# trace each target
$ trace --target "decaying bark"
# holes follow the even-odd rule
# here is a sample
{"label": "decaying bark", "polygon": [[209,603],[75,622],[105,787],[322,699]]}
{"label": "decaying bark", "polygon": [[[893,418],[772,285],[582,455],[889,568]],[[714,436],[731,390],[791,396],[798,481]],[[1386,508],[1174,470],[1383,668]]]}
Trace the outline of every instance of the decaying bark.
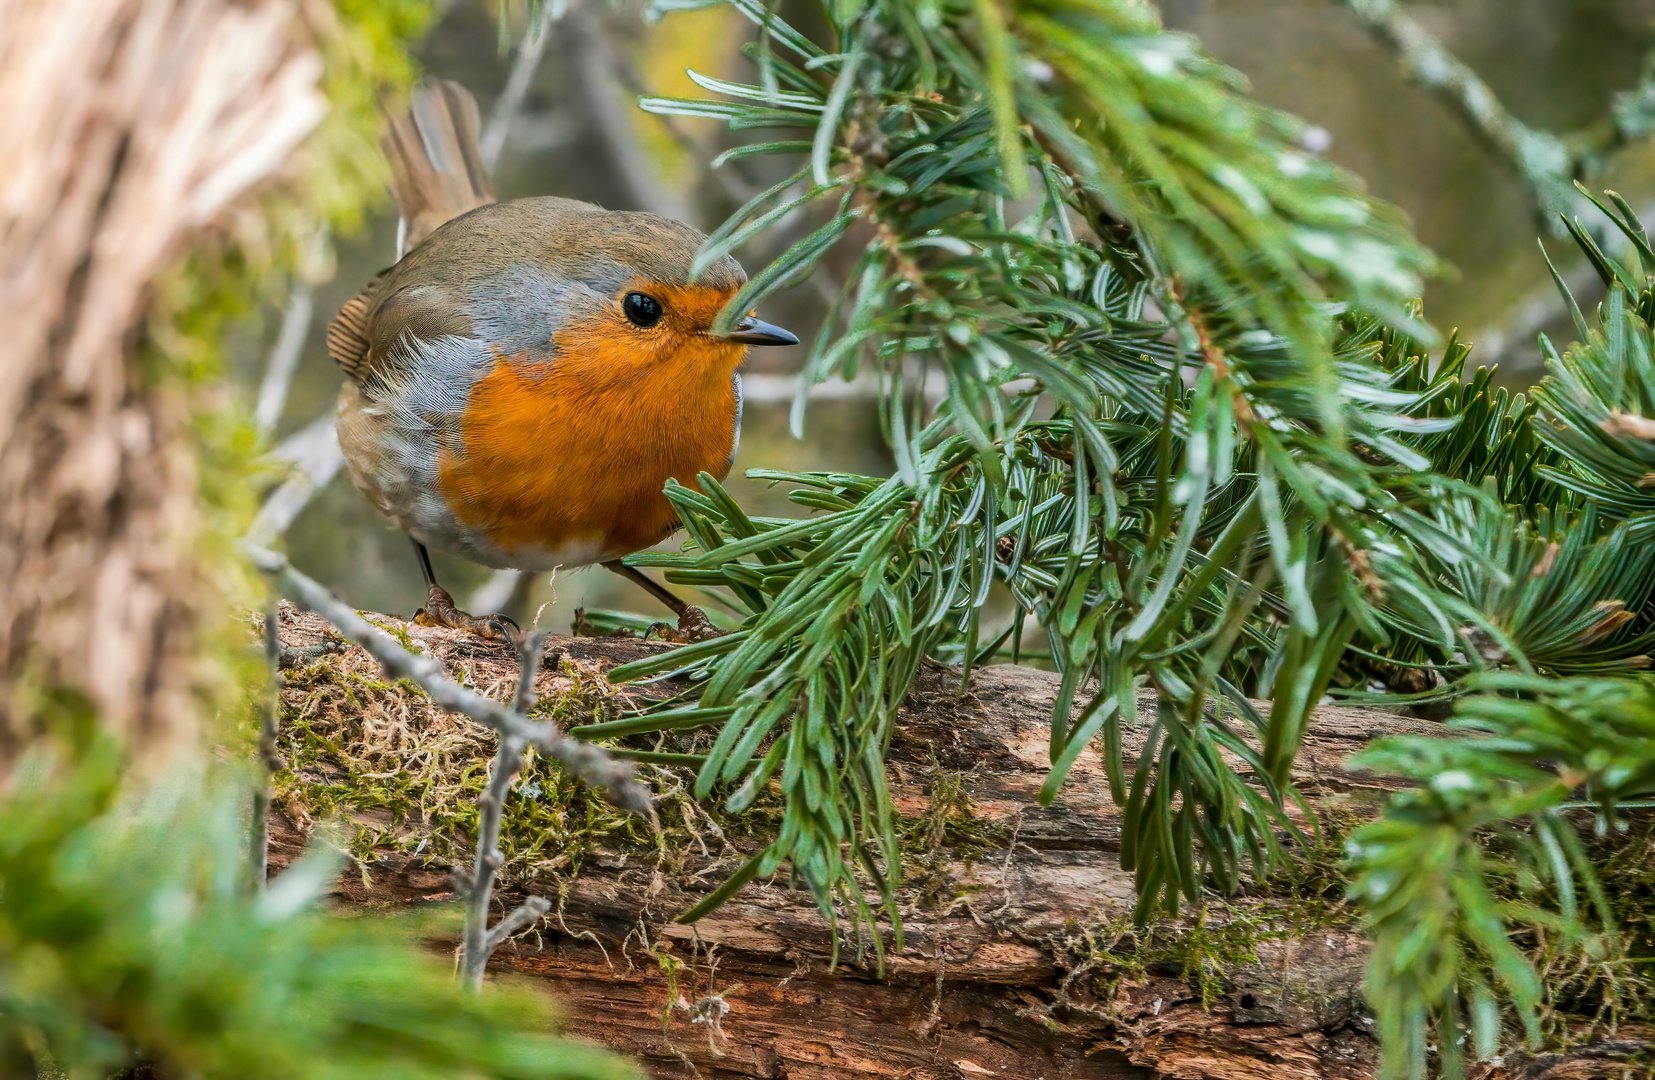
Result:
{"label": "decaying bark", "polygon": [[[911,869],[902,914],[907,946],[877,973],[871,954],[842,939],[837,970],[829,971],[834,935],[807,893],[790,889],[785,879],[755,883],[693,928],[670,921],[739,864],[746,853],[712,835],[667,859],[625,854],[586,860],[574,879],[561,882],[548,923],[502,948],[491,969],[539,978],[566,1004],[571,1031],[636,1055],[659,1077],[1115,1078],[1164,1076],[1200,1080],[1304,1080],[1371,1076],[1377,1050],[1360,1005],[1366,942],[1337,910],[1276,896],[1236,900],[1164,929],[1183,949],[1144,950],[1126,935],[1134,882],[1118,868],[1119,821],[1095,753],[1084,753],[1059,801],[1043,809],[1033,799],[1047,771],[1047,724],[1056,677],[1023,667],[992,667],[974,674],[970,692],[960,697],[954,672],[928,670],[911,698],[889,770],[900,811],[922,818],[939,792],[968,812],[971,828],[938,829],[936,846]],[[1434,730],[1433,725],[1381,713],[1327,707],[1319,710],[1296,772],[1305,794],[1322,809],[1361,813],[1387,792],[1385,780],[1344,770],[1342,761],[1377,733]],[[339,894],[352,905],[455,899],[447,866],[396,853],[347,870]],[[510,687],[513,657],[453,634],[382,619],[477,686]],[[283,612],[283,641],[308,663],[347,664],[350,652],[318,653],[324,625],[313,616]],[[619,663],[658,647],[633,641],[554,638],[551,647],[580,662]],[[303,848],[304,830],[279,820],[273,828],[272,861],[279,866]],[[553,671],[541,676],[541,694],[556,694],[565,677]],[[288,712],[315,707],[293,690]]]}
{"label": "decaying bark", "polygon": [[0,765],[23,734],[19,693],[67,688],[85,696],[105,724],[135,733],[145,745],[164,744],[193,725],[189,690],[199,681],[191,638],[209,597],[197,570],[195,480],[179,392],[150,384],[134,366],[134,348],[154,280],[196,232],[222,218],[238,197],[279,169],[326,111],[318,86],[322,64],[301,19],[299,0],[0,0],[0,357]]}

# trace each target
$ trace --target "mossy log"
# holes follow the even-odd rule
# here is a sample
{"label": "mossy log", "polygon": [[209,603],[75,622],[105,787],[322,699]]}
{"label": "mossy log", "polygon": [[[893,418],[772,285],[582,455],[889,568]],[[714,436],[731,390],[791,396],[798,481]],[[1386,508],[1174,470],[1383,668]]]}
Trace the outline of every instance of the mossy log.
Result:
{"label": "mossy log", "polygon": [[[1340,826],[1373,814],[1392,783],[1343,765],[1376,734],[1440,730],[1387,712],[1318,708],[1294,774],[1317,816],[1317,845],[1299,851],[1284,878],[1136,933],[1131,928],[1134,880],[1118,866],[1120,821],[1095,752],[1084,753],[1055,803],[1039,807],[1056,676],[1024,667],[998,666],[977,671],[962,695],[956,671],[928,668],[910,698],[888,768],[904,832],[903,948],[878,962],[842,912],[835,928],[785,875],[752,884],[693,927],[672,921],[761,845],[775,808],[732,819],[690,801],[673,771],[646,766],[643,775],[665,791],[658,827],[617,824],[617,816],[532,768],[512,797],[557,826],[552,843],[508,834],[500,911],[528,892],[552,899],[553,915],[497,952],[490,972],[536,979],[563,1002],[571,1032],[636,1056],[655,1078],[1003,1077],[1030,1080],[1175,1077],[1181,1080],[1351,1080],[1373,1076],[1378,1050],[1360,995],[1367,945],[1339,895]],[[406,905],[455,899],[451,872],[470,843],[444,809],[481,783],[493,735],[461,718],[441,717],[412,687],[375,683],[375,663],[359,650],[331,647],[322,621],[284,608],[281,625],[287,650],[280,816],[273,829],[272,865],[279,868],[305,849],[310,824],[325,812],[342,819],[354,860],[337,885],[342,905]],[[624,639],[555,638],[539,690],[551,715],[612,712],[618,704],[596,674],[662,646]],[[480,690],[509,694],[515,668],[507,649],[379,616],[376,621]],[[397,797],[350,780],[348,769],[387,778],[399,761],[430,781]],[[1150,721],[1142,701],[1127,753]],[[1545,1070],[1534,1076],[1599,1075]]]}

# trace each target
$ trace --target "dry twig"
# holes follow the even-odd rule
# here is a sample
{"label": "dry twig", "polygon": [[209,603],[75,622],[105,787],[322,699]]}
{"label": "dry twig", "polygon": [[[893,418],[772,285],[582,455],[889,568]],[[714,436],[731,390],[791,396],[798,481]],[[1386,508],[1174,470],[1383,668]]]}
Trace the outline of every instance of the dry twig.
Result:
{"label": "dry twig", "polygon": [[568,0],[547,0],[538,18],[529,27],[519,47],[518,53],[504,88],[492,107],[489,120],[481,136],[480,147],[485,165],[492,170],[502,153],[509,137],[511,125],[521,110],[529,88],[538,69],[554,24],[568,11]]}
{"label": "dry twig", "polygon": [[[1375,37],[1397,54],[1408,77],[1456,111],[1474,135],[1507,161],[1529,189],[1545,228],[1554,235],[1564,234],[1561,218],[1589,209],[1574,187],[1576,181],[1590,184],[1603,174],[1616,151],[1655,134],[1655,80],[1646,73],[1635,86],[1614,94],[1607,114],[1579,130],[1559,133],[1523,123],[1474,70],[1452,52],[1398,0],[1341,0]],[[1549,280],[1494,317],[1474,336],[1482,362],[1504,366],[1515,362],[1531,368],[1539,361],[1534,339],[1550,324],[1566,318],[1569,307]],[[1582,259],[1572,267],[1560,267],[1570,291],[1577,296],[1598,288],[1597,273]],[[1601,238],[1609,233],[1607,222],[1588,212],[1582,224]],[[1655,215],[1654,207],[1641,216],[1646,220]]]}
{"label": "dry twig", "polygon": [[[502,733],[492,762],[489,781],[479,801],[480,808],[477,844],[473,873],[467,887],[467,911],[461,959],[462,981],[474,989],[481,987],[489,957],[512,934],[530,925],[550,909],[550,902],[541,897],[530,897],[490,931],[487,924],[494,883],[504,859],[499,844],[505,800],[524,763],[525,740],[520,736]],[[535,704],[534,688],[546,635],[533,630],[517,641],[519,678],[513,701],[514,711],[526,718]]]}
{"label": "dry twig", "polygon": [[335,432],[335,418],[331,410],[282,442],[270,455],[277,460],[289,462],[294,466],[289,476],[263,503],[246,537],[254,543],[267,543],[284,534],[314,494],[328,484],[344,463]]}

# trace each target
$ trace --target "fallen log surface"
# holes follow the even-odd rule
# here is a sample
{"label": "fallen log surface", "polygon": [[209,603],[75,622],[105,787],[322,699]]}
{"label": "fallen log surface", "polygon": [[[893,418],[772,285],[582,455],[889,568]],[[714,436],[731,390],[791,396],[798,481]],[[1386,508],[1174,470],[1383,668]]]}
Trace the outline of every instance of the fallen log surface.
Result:
{"label": "fallen log surface", "polygon": [[[913,691],[890,757],[889,778],[904,825],[903,948],[878,963],[844,911],[831,926],[807,891],[790,887],[785,875],[751,884],[694,927],[671,921],[754,853],[762,841],[681,798],[663,805],[655,846],[594,844],[575,860],[554,853],[502,871],[501,912],[527,892],[548,896],[554,909],[538,929],[502,946],[489,970],[538,980],[564,1004],[570,1032],[635,1056],[653,1077],[1089,1080],[1166,1077],[1182,1080],[1351,1080],[1373,1076],[1378,1050],[1360,995],[1368,944],[1339,900],[1337,824],[1372,815],[1393,782],[1344,768],[1344,761],[1378,734],[1440,731],[1436,725],[1377,711],[1319,707],[1294,771],[1298,785],[1323,822],[1323,844],[1299,854],[1295,879],[1132,933],[1133,877],[1118,867],[1120,823],[1096,752],[1083,752],[1057,802],[1041,808],[1035,798],[1047,772],[1048,721],[1058,679],[1030,667],[996,666],[977,671],[962,695],[956,671],[928,667]],[[284,748],[304,757],[294,731],[310,732],[328,712],[379,711],[404,743],[440,719],[462,733],[442,750],[479,771],[492,751],[492,733],[463,719],[441,718],[411,690],[371,686],[372,659],[333,640],[322,620],[282,607]],[[329,808],[365,829],[337,889],[342,905],[403,905],[454,900],[455,858],[442,858],[430,814],[351,805],[347,798]],[[663,646],[625,639],[554,638],[538,688],[547,701],[596,694],[611,716],[616,703],[596,674]],[[374,620],[480,691],[505,697],[515,677],[509,649],[377,615]],[[334,767],[297,758],[271,834],[273,871],[302,853],[317,815],[302,781]],[[1150,721],[1144,700],[1125,740],[1130,756]],[[650,769],[658,788],[673,782],[672,770]],[[537,798],[520,783],[511,799]],[[1550,1070],[1535,1076],[1597,1076]]]}

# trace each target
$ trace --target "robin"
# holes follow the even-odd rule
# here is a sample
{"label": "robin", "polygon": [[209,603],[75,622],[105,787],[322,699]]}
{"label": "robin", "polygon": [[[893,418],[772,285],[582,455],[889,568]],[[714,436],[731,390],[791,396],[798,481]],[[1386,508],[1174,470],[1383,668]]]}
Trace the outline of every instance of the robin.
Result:
{"label": "robin", "polygon": [[796,345],[795,335],[748,315],[728,335],[712,333],[714,318],[747,279],[739,264],[726,256],[691,279],[690,265],[706,236],[677,220],[551,197],[496,201],[480,152],[476,102],[457,83],[424,84],[385,138],[401,222],[398,260],[343,306],[328,328],[328,349],[347,376],[339,398],[338,438],[349,474],[360,492],[412,537],[428,590],[422,621],[495,637],[495,619],[461,612],[433,573],[428,551],[432,547],[489,567],[538,571],[598,563],[633,580],[672,609],[686,638],[712,631],[704,615],[620,558],[661,541],[681,526],[662,489],[669,477],[694,488],[699,473],[726,476],[738,445],[742,407],[740,366],[749,346]]}

